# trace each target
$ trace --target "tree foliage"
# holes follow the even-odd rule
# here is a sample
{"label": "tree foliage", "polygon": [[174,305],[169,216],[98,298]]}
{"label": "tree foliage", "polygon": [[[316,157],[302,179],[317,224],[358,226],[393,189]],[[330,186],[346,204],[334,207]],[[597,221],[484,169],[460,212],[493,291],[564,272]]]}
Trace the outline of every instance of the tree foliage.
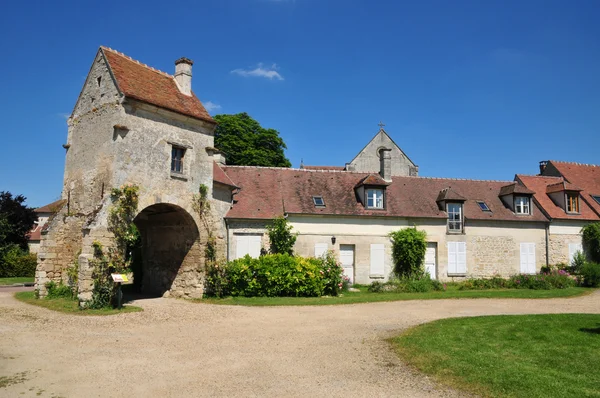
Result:
{"label": "tree foliage", "polygon": [[297,234],[292,233],[292,226],[289,225],[287,219],[282,216],[274,219],[272,223],[267,226],[267,231],[270,241],[270,252],[274,254],[287,254],[292,255],[293,251],[293,248],[297,238]]}
{"label": "tree foliage", "polygon": [[285,156],[284,151],[287,147],[277,130],[270,128],[263,128],[259,123],[246,113],[241,113],[232,115],[225,114],[217,115],[213,118],[219,123],[215,131],[215,146],[226,153],[227,163],[231,165],[245,165],[279,167],[290,167],[291,163]]}
{"label": "tree foliage", "polygon": [[26,198],[22,195],[13,196],[10,192],[1,191],[0,194],[0,247],[5,247],[11,245],[17,245],[24,250],[28,250],[28,234],[38,217],[33,208],[24,205]]}
{"label": "tree foliage", "polygon": [[589,257],[593,262],[600,263],[600,222],[599,222],[589,224],[582,228],[582,238],[584,246],[586,252]]}
{"label": "tree foliage", "polygon": [[412,228],[407,228],[397,231],[391,232],[389,236],[392,238],[392,255],[394,266],[394,274],[399,277],[408,277],[419,276],[424,273],[423,264],[427,246],[426,239],[426,232],[417,230],[415,226]]}

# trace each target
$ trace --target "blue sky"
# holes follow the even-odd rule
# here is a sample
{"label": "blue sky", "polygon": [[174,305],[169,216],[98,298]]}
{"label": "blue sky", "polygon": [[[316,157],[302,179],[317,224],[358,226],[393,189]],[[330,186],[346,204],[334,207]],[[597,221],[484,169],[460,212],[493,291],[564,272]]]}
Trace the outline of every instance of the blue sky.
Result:
{"label": "blue sky", "polygon": [[552,159],[600,164],[600,1],[463,1],[255,0],[155,1],[88,1],[5,1],[0,18],[1,145],[0,150],[0,189],[27,196],[30,206],[40,206],[60,197],[64,164],[64,144],[67,134],[66,115],[70,114],[98,47],[104,44],[159,69],[173,74],[175,59],[184,56],[194,60],[193,90],[214,114],[247,112],[264,126],[278,129],[288,146],[286,154],[296,168],[303,157],[305,164],[344,165],[377,133],[379,120],[385,123],[387,132],[419,167],[422,176],[512,180],[515,173],[536,173],[539,160]]}

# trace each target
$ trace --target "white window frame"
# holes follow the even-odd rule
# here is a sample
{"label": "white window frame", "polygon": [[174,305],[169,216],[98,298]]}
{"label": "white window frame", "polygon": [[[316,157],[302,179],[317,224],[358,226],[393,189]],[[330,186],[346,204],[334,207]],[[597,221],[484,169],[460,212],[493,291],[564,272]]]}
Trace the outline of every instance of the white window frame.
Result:
{"label": "white window frame", "polygon": [[[463,205],[460,203],[451,202],[446,204],[446,209],[448,217],[447,224],[448,232],[453,233],[463,233]],[[451,207],[456,207],[459,211],[452,210],[451,212]],[[458,216],[458,219],[455,217]]]}
{"label": "white window frame", "polygon": [[[565,197],[566,207],[566,212],[569,213],[575,214],[579,214],[580,210],[580,207],[579,194],[573,193],[566,193]],[[569,208],[571,207],[571,198],[575,199],[573,200],[574,205],[575,203],[576,209]]]}
{"label": "white window frame", "polygon": [[[520,243],[520,274],[536,274],[536,243],[527,243],[523,242],[525,243]],[[524,263],[524,258],[528,259]]]}
{"label": "white window frame", "polygon": [[385,248],[384,244],[370,244],[370,277],[384,277],[385,269]]}
{"label": "white window frame", "polygon": [[366,207],[374,209],[384,209],[384,189],[370,188],[366,190]]}
{"label": "white window frame", "polygon": [[569,243],[569,265],[572,265],[572,263],[574,259],[577,252],[582,252],[583,254],[583,248],[581,243]]}
{"label": "white window frame", "polygon": [[[262,245],[262,234],[234,234],[235,239],[236,249],[234,259],[243,258],[247,254],[254,258],[259,258]],[[239,245],[245,245],[245,251],[243,246]],[[258,242],[258,247],[255,246]]]}
{"label": "white window frame", "polygon": [[530,198],[526,196],[515,196],[514,202],[515,208],[515,214],[524,215],[530,215],[531,213],[531,198]]}

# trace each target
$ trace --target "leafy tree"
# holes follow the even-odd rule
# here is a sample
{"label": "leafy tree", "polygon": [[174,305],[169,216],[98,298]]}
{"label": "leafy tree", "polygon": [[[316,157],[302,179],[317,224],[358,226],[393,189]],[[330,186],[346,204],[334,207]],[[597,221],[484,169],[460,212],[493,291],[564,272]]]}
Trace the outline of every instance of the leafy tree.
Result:
{"label": "leafy tree", "polygon": [[297,234],[292,234],[292,226],[289,225],[287,219],[282,216],[274,219],[272,223],[267,226],[267,231],[270,241],[270,251],[274,254],[287,254],[292,255],[293,251],[293,248],[297,238]]}
{"label": "leafy tree", "polygon": [[245,165],[279,167],[290,167],[292,163],[284,156],[284,151],[287,147],[277,130],[270,128],[268,129],[264,128],[255,120],[246,113],[238,113],[240,114],[229,115],[225,114],[217,115],[213,118],[219,123],[215,131],[215,146],[226,154],[228,164],[235,165]]}
{"label": "leafy tree", "polygon": [[600,222],[588,224],[582,228],[582,238],[585,250],[590,259],[596,263],[600,263]]}
{"label": "leafy tree", "polygon": [[392,255],[394,266],[394,273],[400,277],[408,277],[419,276],[424,273],[423,264],[427,246],[426,239],[426,232],[417,230],[416,227],[411,228],[407,228],[389,233],[392,240]]}
{"label": "leafy tree", "polygon": [[28,234],[37,219],[37,216],[33,208],[27,207],[24,203],[26,199],[23,195],[14,196],[9,192],[2,191],[0,194],[0,247],[5,247],[12,244],[17,245],[23,250],[27,250],[28,246]]}

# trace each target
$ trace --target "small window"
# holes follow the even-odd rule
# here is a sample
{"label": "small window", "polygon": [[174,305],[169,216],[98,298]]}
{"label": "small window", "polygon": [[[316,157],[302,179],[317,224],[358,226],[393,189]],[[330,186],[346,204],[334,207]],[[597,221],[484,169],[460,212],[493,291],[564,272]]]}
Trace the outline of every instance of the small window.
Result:
{"label": "small window", "polygon": [[568,193],[567,196],[567,212],[570,213],[579,213],[579,195],[577,194]]}
{"label": "small window", "polygon": [[462,218],[462,204],[458,203],[447,203],[448,225],[448,231],[458,233],[462,232],[463,221]]}
{"label": "small window", "polygon": [[594,200],[599,204],[600,204],[600,195],[591,195]]}
{"label": "small window", "polygon": [[185,148],[174,146],[172,148],[171,167],[171,171],[175,173],[178,173],[183,174],[184,171],[183,164],[185,152]]}
{"label": "small window", "polygon": [[481,210],[487,212],[491,212],[491,211],[487,205],[484,201],[477,201],[478,204]]}
{"label": "small window", "polygon": [[325,205],[324,200],[322,196],[313,196],[313,201],[316,207],[325,207]]}
{"label": "small window", "polygon": [[381,189],[367,189],[367,208],[384,209],[383,190]]}
{"label": "small window", "polygon": [[518,214],[525,215],[529,215],[530,213],[530,199],[529,197],[521,196],[517,196],[515,199],[515,213]]}
{"label": "small window", "polygon": [[98,87],[100,87],[102,78],[101,76],[99,77],[97,77],[97,83]]}

